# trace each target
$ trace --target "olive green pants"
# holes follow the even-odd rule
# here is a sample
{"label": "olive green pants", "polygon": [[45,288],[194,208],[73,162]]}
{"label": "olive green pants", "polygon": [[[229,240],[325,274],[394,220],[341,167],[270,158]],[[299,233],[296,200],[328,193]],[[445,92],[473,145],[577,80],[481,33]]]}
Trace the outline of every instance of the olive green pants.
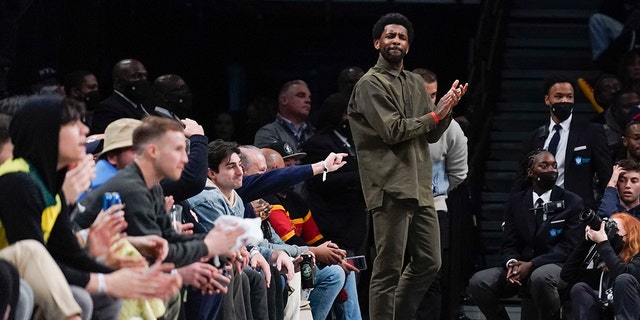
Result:
{"label": "olive green pants", "polygon": [[[433,206],[419,207],[415,199],[397,199],[385,194],[382,207],[372,210],[375,245],[377,254],[374,261],[370,286],[369,306],[371,320],[412,319],[426,291],[436,276],[441,265],[439,225],[436,211]],[[407,261],[405,262],[405,252]]]}

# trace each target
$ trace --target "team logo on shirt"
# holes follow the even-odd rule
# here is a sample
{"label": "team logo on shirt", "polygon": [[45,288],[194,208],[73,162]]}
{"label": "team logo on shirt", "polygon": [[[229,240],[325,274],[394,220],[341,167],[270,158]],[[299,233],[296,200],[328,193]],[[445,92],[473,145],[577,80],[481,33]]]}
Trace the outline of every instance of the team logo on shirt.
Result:
{"label": "team logo on shirt", "polygon": [[579,156],[576,156],[574,159],[576,165],[580,165],[589,163],[590,162],[590,158],[583,157]]}
{"label": "team logo on shirt", "polygon": [[549,233],[551,237],[555,237],[559,236],[562,232],[563,229],[557,229],[553,228],[549,230]]}

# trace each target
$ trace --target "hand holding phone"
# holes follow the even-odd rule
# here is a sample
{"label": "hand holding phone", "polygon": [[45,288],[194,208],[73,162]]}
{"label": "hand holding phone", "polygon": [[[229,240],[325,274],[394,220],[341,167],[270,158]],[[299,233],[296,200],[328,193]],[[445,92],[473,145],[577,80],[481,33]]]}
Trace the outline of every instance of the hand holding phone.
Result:
{"label": "hand holding phone", "polygon": [[366,270],[367,266],[366,259],[364,255],[360,255],[358,256],[354,256],[345,258],[346,262],[360,270]]}

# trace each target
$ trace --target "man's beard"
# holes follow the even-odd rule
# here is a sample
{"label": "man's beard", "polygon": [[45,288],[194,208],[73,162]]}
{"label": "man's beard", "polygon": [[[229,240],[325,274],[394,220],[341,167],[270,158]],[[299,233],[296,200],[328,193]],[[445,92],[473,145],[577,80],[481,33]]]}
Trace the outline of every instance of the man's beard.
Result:
{"label": "man's beard", "polygon": [[[405,55],[405,50],[399,47],[392,47],[394,46],[381,50],[380,52],[384,59],[391,63],[396,64],[401,63]],[[398,55],[391,54],[389,51],[393,49],[397,49],[402,53]]]}

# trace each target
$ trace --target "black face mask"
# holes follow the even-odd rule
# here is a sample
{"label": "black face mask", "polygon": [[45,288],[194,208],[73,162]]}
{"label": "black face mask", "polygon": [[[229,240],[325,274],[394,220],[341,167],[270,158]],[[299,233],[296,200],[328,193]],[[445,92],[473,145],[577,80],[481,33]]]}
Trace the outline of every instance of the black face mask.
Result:
{"label": "black face mask", "polygon": [[556,116],[560,122],[561,122],[569,118],[570,114],[571,115],[574,104],[572,103],[565,102],[562,102],[551,105],[551,108],[552,114]]}
{"label": "black face mask", "polygon": [[538,185],[545,190],[550,190],[555,184],[557,179],[558,173],[556,172],[540,172],[542,173],[537,173],[534,177],[536,184]]}
{"label": "black face mask", "polygon": [[192,106],[192,102],[193,98],[191,92],[174,92],[166,94],[167,102],[168,106],[175,112],[178,110],[182,110],[187,111],[191,110]]}
{"label": "black face mask", "polygon": [[85,103],[87,110],[94,110],[97,106],[98,104],[101,100],[100,92],[96,90],[97,91],[91,91],[87,93],[84,94],[83,102]]}
{"label": "black face mask", "polygon": [[151,85],[147,80],[143,79],[144,80],[138,80],[129,82],[125,82],[121,85],[122,93],[129,99],[134,102],[139,104],[147,101],[150,96],[151,90]]}
{"label": "black face mask", "polygon": [[620,253],[622,249],[624,244],[623,237],[617,234],[614,234],[609,240],[611,246],[616,254]]}

